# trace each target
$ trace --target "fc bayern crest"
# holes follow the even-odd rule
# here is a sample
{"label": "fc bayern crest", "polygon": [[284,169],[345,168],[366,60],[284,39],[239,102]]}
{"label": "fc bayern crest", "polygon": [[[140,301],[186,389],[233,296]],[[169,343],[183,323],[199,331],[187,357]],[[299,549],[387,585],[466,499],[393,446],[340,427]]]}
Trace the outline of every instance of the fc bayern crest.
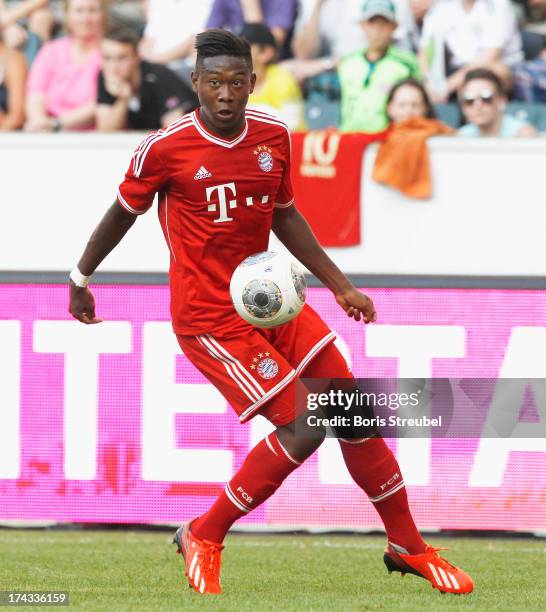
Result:
{"label": "fc bayern crest", "polygon": [[258,364],[256,369],[258,374],[263,378],[267,380],[274,378],[279,372],[279,367],[277,363],[274,359],[267,357],[269,358],[262,359]]}
{"label": "fc bayern crest", "polygon": [[258,164],[262,171],[267,172],[272,172],[274,165],[274,161],[272,155],[272,151],[269,147],[265,146],[259,146],[254,152],[257,156]]}

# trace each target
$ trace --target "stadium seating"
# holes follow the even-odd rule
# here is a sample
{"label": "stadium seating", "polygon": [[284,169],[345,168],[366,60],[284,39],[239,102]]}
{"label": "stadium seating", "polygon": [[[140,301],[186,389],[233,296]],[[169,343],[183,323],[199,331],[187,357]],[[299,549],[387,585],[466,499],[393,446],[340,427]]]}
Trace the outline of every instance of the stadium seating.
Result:
{"label": "stadium seating", "polygon": [[458,104],[454,103],[448,103],[444,104],[439,104],[434,107],[437,117],[440,120],[446,124],[456,129],[460,127],[462,122],[462,116]]}
{"label": "stadium seating", "polygon": [[340,119],[340,102],[333,100],[324,101],[305,101],[305,119],[308,130],[317,130],[332,127],[338,127]]}
{"label": "stadium seating", "polygon": [[[339,101],[333,100],[307,100],[305,104],[305,115],[307,127],[311,130],[324,129],[338,126],[340,117],[340,105]],[[461,126],[462,120],[460,110],[457,104],[453,103],[436,105],[435,110],[438,118],[448,125],[456,129]]]}

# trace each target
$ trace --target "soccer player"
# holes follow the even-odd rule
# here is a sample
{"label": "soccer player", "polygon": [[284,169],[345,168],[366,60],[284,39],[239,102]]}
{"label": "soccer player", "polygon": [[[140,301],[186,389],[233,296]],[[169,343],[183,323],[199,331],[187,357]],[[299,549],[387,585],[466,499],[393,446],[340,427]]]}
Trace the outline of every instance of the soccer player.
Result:
{"label": "soccer player", "polygon": [[[203,515],[184,524],[175,534],[175,541],[184,558],[188,583],[199,593],[221,593],[220,574],[222,543],[232,523],[267,500],[288,476],[320,446],[325,433],[306,436],[305,414],[295,414],[295,386],[297,378],[352,378],[351,371],[333,343],[335,335],[308,305],[291,322],[273,329],[256,329],[240,319],[230,301],[229,281],[236,266],[249,255],[266,250],[271,229],[290,251],[332,291],[338,304],[356,321],[373,322],[377,318],[372,300],[358,291],[323,251],[295,205],[290,178],[290,135],[285,125],[272,116],[245,108],[255,82],[249,43],[223,30],[210,30],[196,37],[197,61],[192,78],[201,106],[190,115],[147,137],[136,150],[116,199],[94,232],[70,280],[70,313],[86,325],[99,323],[92,294],[87,287],[89,277],[135,222],[137,216],[147,211],[158,193],[160,221],[170,252],[171,311],[174,331],[185,355],[222,392],[243,423],[260,413],[277,428],[256,446],[210,509]],[[385,525],[388,541],[384,557],[388,570],[419,575],[441,591],[457,593],[472,591],[472,578],[440,557],[434,548],[424,543],[413,521],[397,460],[380,436],[366,439],[340,440],[341,451],[351,476],[370,498]]]}

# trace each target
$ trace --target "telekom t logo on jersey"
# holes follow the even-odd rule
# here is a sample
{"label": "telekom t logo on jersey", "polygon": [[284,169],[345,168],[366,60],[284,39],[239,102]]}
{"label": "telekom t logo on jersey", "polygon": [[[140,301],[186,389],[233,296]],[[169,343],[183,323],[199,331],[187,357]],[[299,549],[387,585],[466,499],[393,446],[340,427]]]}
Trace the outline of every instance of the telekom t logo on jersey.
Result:
{"label": "telekom t logo on jersey", "polygon": [[[215,212],[219,211],[219,217],[213,220],[217,223],[233,221],[233,218],[228,216],[228,210],[233,209],[237,207],[236,190],[235,183],[231,182],[226,184],[219,185],[206,188],[206,196],[207,202],[212,202],[208,207],[208,211]],[[254,203],[252,195],[246,198],[246,206],[253,206]],[[261,198],[261,204],[267,204],[270,196],[266,195]],[[218,202],[213,201],[212,195],[217,192]],[[228,199],[229,195],[234,196],[234,199]]]}

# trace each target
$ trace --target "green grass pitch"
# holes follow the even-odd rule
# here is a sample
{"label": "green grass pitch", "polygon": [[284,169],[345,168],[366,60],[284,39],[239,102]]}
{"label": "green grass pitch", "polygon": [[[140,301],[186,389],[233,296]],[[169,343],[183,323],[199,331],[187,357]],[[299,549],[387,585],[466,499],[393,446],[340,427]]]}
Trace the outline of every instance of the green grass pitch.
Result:
{"label": "green grass pitch", "polygon": [[233,535],[228,537],[223,555],[222,583],[225,593],[219,597],[198,595],[189,589],[182,575],[182,561],[171,544],[172,534],[165,532],[99,531],[45,531],[0,529],[0,590],[69,590],[71,608],[106,610],[160,610],[207,609],[236,611],[253,610],[410,610],[465,609],[481,610],[544,610],[546,541],[526,539],[499,539],[427,538],[433,545],[450,547],[446,557],[467,570],[476,582],[475,592],[467,596],[442,595],[423,580],[413,576],[388,575],[382,560],[385,538],[376,536],[349,536]]}

